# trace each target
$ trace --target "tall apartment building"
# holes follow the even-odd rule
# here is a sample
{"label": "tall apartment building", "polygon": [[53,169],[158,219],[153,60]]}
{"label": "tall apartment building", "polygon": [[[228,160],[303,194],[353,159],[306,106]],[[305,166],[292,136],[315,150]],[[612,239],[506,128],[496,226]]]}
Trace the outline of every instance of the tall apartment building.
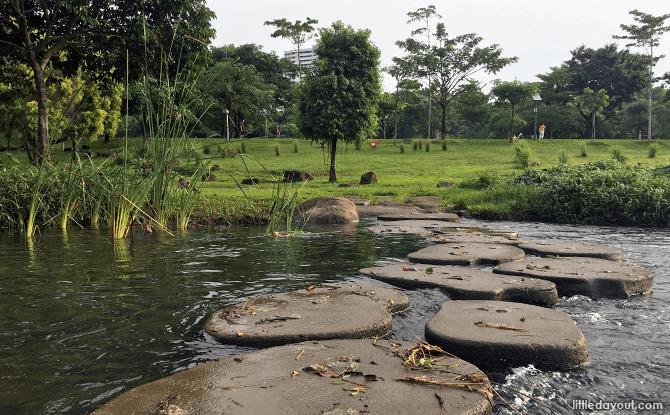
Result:
{"label": "tall apartment building", "polygon": [[[300,66],[304,68],[313,68],[313,64],[318,58],[315,52],[315,46],[307,48],[300,48]],[[290,51],[284,51],[284,58],[288,60],[297,65],[298,65],[298,50],[292,50]]]}

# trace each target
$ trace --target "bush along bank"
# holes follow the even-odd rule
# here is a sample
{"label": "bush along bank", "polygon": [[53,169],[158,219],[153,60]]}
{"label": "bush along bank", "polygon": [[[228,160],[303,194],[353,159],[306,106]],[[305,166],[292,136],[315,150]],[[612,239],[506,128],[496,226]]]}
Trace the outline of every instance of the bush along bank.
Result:
{"label": "bush along bank", "polygon": [[606,160],[588,164],[571,166],[561,165],[550,169],[528,170],[516,177],[509,187],[521,185],[526,187],[526,191],[514,193],[524,195],[513,203],[512,209],[529,216],[534,216],[541,220],[565,222],[666,226],[670,226],[670,179],[668,166],[663,166],[652,169],[640,166],[633,166],[614,160]]}

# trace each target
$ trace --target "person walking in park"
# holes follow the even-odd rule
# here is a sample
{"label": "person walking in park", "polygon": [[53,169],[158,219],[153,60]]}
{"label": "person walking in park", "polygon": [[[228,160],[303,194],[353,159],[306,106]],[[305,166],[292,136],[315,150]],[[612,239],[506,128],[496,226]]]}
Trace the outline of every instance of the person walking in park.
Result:
{"label": "person walking in park", "polygon": [[542,124],[539,128],[539,139],[543,139],[544,137],[544,133],[546,128],[544,124]]}

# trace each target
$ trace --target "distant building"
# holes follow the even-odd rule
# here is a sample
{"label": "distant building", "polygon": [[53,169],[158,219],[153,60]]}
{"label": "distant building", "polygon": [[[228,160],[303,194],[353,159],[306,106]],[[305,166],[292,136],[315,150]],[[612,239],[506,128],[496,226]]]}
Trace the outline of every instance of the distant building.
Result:
{"label": "distant building", "polygon": [[299,65],[304,68],[314,69],[314,63],[318,58],[315,51],[315,46],[307,48],[300,48],[300,64],[298,62],[298,50],[284,51],[284,58],[290,61],[296,65]]}

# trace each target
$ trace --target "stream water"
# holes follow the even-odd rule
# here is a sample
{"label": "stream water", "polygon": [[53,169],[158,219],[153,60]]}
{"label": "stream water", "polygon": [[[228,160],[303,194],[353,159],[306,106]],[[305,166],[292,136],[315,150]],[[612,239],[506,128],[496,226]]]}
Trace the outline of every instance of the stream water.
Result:
{"label": "stream water", "polygon": [[[363,229],[364,225],[340,228],[275,241],[264,236],[264,229],[236,227],[223,231],[201,229],[173,237],[151,234],[112,244],[107,232],[89,230],[49,231],[31,241],[20,235],[0,235],[0,414],[88,414],[114,397],[134,387],[167,376],[206,361],[245,352],[252,349],[219,344],[201,330],[211,312],[254,296],[290,291],[314,284],[350,282],[385,285],[357,274],[359,269],[402,261],[407,254],[426,246],[420,237],[380,237]],[[498,222],[476,222],[492,228],[510,228],[529,239],[575,240],[604,243],[624,250],[624,261],[648,268],[656,274],[653,295],[625,300],[593,300],[579,296],[561,299],[558,309],[571,315],[587,339],[591,364],[586,370],[572,372],[545,372],[529,366],[498,373],[488,373],[502,396],[524,414],[567,413],[670,413],[670,358],[667,346],[670,342],[670,230],[660,229]],[[405,290],[411,300],[411,310],[396,317],[392,338],[410,341],[423,336],[425,324],[449,297],[437,290]],[[632,400],[644,409],[596,410],[574,410],[579,405],[617,404],[630,406]],[[494,413],[512,414],[498,399]],[[661,402],[666,409],[645,410],[643,406]],[[546,407],[508,388],[515,389],[543,403]]]}

